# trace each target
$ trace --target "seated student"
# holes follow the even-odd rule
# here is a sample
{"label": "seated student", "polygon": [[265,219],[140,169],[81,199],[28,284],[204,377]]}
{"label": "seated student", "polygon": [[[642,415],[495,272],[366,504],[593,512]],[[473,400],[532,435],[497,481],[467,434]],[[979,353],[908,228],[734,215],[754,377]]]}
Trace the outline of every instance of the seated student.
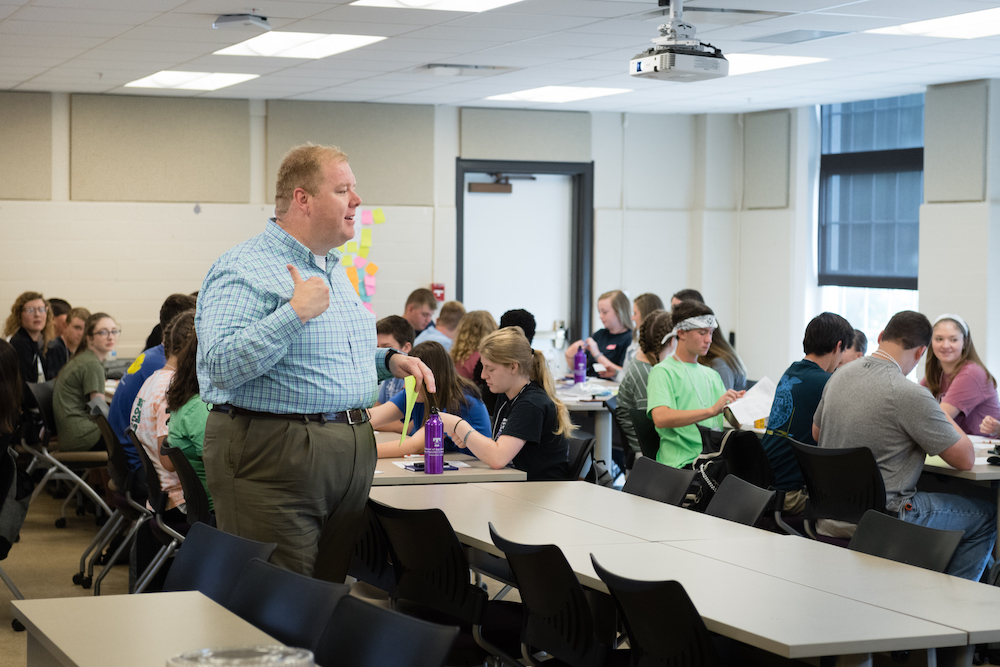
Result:
{"label": "seated student", "polygon": [[130,426],[143,446],[156,471],[162,490],[168,494],[167,511],[178,507],[182,513],[185,503],[180,481],[172,466],[168,469],[162,461],[168,457],[161,457],[160,450],[168,434],[167,391],[177,369],[178,352],[194,333],[195,310],[188,310],[179,314],[163,328],[163,335],[166,361],[163,367],[149,376],[136,395],[130,420]]}
{"label": "seated student", "polygon": [[[198,341],[196,332],[192,330],[185,341],[176,352],[175,372],[166,391],[166,407],[169,417],[167,422],[169,443],[171,447],[180,449],[198,476],[208,495],[210,510],[214,510],[214,504],[207,484],[203,458],[204,437],[210,406],[201,400],[197,374],[197,351]],[[168,456],[159,455],[160,462],[167,471],[175,472],[174,466]],[[175,327],[174,338],[178,339],[182,337]]]}
{"label": "seated student", "polygon": [[462,377],[473,381],[475,368],[480,359],[479,346],[483,338],[497,329],[497,324],[490,312],[483,310],[468,312],[461,320],[456,331],[455,340],[450,352],[458,373]]}
{"label": "seated student", "polygon": [[694,300],[700,303],[706,303],[702,295],[698,290],[687,288],[674,293],[671,298],[671,309],[675,307],[685,300]]}
{"label": "seated student", "polygon": [[[582,347],[587,351],[587,375],[613,379],[624,365],[627,348],[632,341],[631,318],[631,309],[628,298],[619,289],[602,294],[597,301],[599,315],[604,328],[594,332],[586,341],[579,340],[571,344],[565,352],[567,363],[570,369],[574,368],[576,351]],[[593,363],[600,363],[605,367],[605,371],[598,371],[593,367]]]}
{"label": "seated student", "polygon": [[996,538],[996,508],[991,502],[950,494],[920,492],[916,487],[927,455],[938,455],[956,469],[970,470],[976,461],[972,443],[928,391],[905,378],[919,362],[932,339],[932,326],[924,315],[911,311],[903,311],[894,315],[879,337],[879,347],[873,354],[836,372],[827,383],[813,419],[813,436],[822,448],[847,448],[863,446],[871,449],[882,473],[886,491],[886,509],[905,521],[934,528],[966,531],[946,572],[978,582],[987,564]]}
{"label": "seated student", "polygon": [[[129,427],[132,408],[136,396],[145,381],[154,372],[162,368],[166,360],[163,344],[158,342],[155,346],[147,348],[135,359],[119,382],[109,408],[109,422],[125,453],[131,471],[138,472],[142,470],[141,461],[131,442],[125,434]],[[159,321],[162,329],[179,313],[196,307],[196,297],[184,294],[172,294],[165,299],[159,311]],[[139,475],[139,485],[144,488],[144,477]]]}
{"label": "seated student", "polygon": [[[422,388],[418,394],[412,412],[408,432],[409,437],[404,440],[401,447],[399,441],[377,444],[379,458],[389,458],[422,453],[424,448],[424,434],[423,425],[430,413],[425,408],[428,404],[432,407],[457,415],[487,437],[490,432],[489,415],[480,398],[478,390],[472,382],[457,375],[451,358],[439,343],[429,341],[415,346],[409,354],[424,362],[431,370],[435,379],[436,393],[427,394]],[[389,424],[400,422],[405,415],[406,396],[404,391],[396,394],[388,403],[371,409],[372,428],[380,429]],[[446,452],[462,451],[447,435],[444,439],[444,448]]]}
{"label": "seated student", "polygon": [[867,352],[868,341],[866,336],[860,329],[854,329],[854,338],[850,347],[845,351],[838,368],[850,362],[865,356]]}
{"label": "seated student", "polygon": [[[530,344],[534,337],[536,329],[536,322],[534,317],[529,311],[522,309],[507,310],[501,317],[498,329],[519,326]],[[488,411],[491,415],[495,412],[497,395],[492,392],[482,376],[483,367],[481,357],[475,366],[472,379],[479,389]]]}
{"label": "seated student", "polygon": [[6,340],[0,338],[0,452],[5,452],[8,446],[13,445],[18,429],[21,416],[21,406],[23,389],[20,377],[19,360],[16,351]]}
{"label": "seated student", "polygon": [[641,454],[641,448],[638,442],[629,409],[647,410],[647,382],[652,367],[672,354],[676,346],[676,338],[669,336],[673,326],[670,314],[661,309],[652,311],[646,315],[639,327],[638,339],[640,350],[633,361],[627,367],[617,395],[617,407],[615,415],[626,437],[628,449],[637,454]]}
{"label": "seated student", "polygon": [[432,291],[425,288],[418,288],[409,295],[405,303],[403,317],[413,326],[416,336],[426,329],[433,326],[432,318],[437,308],[437,301]]}
{"label": "seated student", "polygon": [[[409,353],[413,345],[415,337],[414,330],[411,324],[401,316],[391,315],[381,319],[376,323],[377,347],[382,348],[394,349],[405,354]],[[392,397],[404,389],[403,378],[397,378],[393,377],[383,381],[379,386],[379,391],[376,406],[388,403]]]}
{"label": "seated student", "polygon": [[725,389],[717,371],[698,363],[698,357],[708,352],[716,324],[714,313],[707,305],[688,299],[675,307],[671,315],[674,325],[670,335],[677,337],[677,346],[674,354],[654,366],[649,375],[647,389],[647,414],[653,421],[660,436],[660,448],[656,458],[658,462],[677,468],[687,468],[702,451],[702,439],[696,425],[719,429],[723,427],[722,411],[727,404],[742,396],[745,392]]}
{"label": "seated student", "polygon": [[424,342],[433,341],[440,343],[446,351],[450,351],[459,325],[466,313],[464,306],[460,301],[449,301],[442,305],[440,313],[435,323],[427,328],[416,337],[415,344],[418,345]]}
{"label": "seated student", "polygon": [[68,313],[72,310],[72,306],[66,301],[60,298],[49,298],[48,305],[52,313],[53,335],[57,337],[61,336],[68,322]]}
{"label": "seated student", "polygon": [[97,425],[90,419],[88,403],[97,397],[104,401],[106,377],[103,362],[118,341],[120,330],[112,317],[105,313],[94,313],[86,320],[84,331],[84,337],[75,355],[61,371],[55,383],[53,397],[53,409],[58,433],[60,451],[83,451],[87,450],[102,451],[106,446]]}
{"label": "seated student", "polygon": [[616,381],[621,382],[629,365],[639,352],[638,331],[645,317],[651,312],[664,309],[663,301],[656,295],[651,293],[644,293],[635,298],[632,305],[633,339],[626,350],[625,360],[620,371],[616,377]]}
{"label": "seated student", "polygon": [[525,472],[528,480],[565,480],[569,477],[568,446],[565,438],[574,428],[566,408],[555,394],[554,384],[542,352],[532,349],[520,327],[508,327],[489,334],[479,346],[483,368],[482,377],[498,397],[499,406],[493,417],[491,436],[483,435],[457,415],[440,414],[446,432],[461,446],[465,447],[496,470],[510,465]]}
{"label": "seated student", "polygon": [[42,294],[37,292],[23,292],[14,302],[4,327],[4,336],[14,348],[18,356],[20,373],[23,380],[29,383],[42,382],[46,381],[44,369],[44,357],[48,342],[53,338],[52,314]]}
{"label": "seated student", "polygon": [[73,308],[66,314],[64,326],[61,333],[49,342],[45,358],[45,374],[47,380],[54,379],[69,360],[75,353],[83,338],[85,323],[91,314],[89,310],[82,308]]}
{"label": "seated student", "polygon": [[927,355],[924,378],[919,383],[928,388],[944,410],[966,434],[978,434],[981,425],[986,417],[1000,420],[1000,402],[997,395],[997,382],[985,367],[977,354],[968,325],[959,315],[943,314],[934,321],[931,347]]}
{"label": "seated student", "polygon": [[[718,372],[726,389],[733,389],[740,391],[747,389],[747,375],[746,368],[742,361],[725,338],[720,328],[717,326],[713,333],[711,346],[708,352],[699,359],[699,363],[712,368]],[[671,299],[672,308],[679,304],[682,300],[689,299],[704,303],[701,293],[692,289],[678,291]]]}
{"label": "seated student", "polygon": [[836,314],[825,312],[812,319],[806,327],[803,343],[804,358],[792,364],[780,378],[768,419],[767,430],[761,441],[775,475],[775,488],[785,491],[784,512],[798,515],[804,511],[807,498],[804,480],[787,438],[811,445],[817,444],[812,435],[812,420],[824,388],[854,336],[853,329],[847,320]]}

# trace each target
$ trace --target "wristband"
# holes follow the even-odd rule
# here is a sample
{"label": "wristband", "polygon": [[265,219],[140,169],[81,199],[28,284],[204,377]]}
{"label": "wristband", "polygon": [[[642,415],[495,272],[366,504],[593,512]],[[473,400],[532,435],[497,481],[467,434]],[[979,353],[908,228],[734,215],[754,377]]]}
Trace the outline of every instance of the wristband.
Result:
{"label": "wristband", "polygon": [[391,373],[390,359],[397,354],[404,354],[398,350],[389,348],[384,359],[384,363],[387,370]]}

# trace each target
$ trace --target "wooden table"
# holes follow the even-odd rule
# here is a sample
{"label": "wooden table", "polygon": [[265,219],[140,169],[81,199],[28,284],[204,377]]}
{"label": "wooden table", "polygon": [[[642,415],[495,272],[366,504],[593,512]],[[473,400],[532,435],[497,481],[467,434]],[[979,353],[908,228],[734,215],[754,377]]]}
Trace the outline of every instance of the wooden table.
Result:
{"label": "wooden table", "polygon": [[451,484],[498,481],[522,482],[527,479],[526,472],[512,468],[492,469],[485,463],[470,455],[458,454],[445,454],[444,461],[466,463],[468,467],[460,467],[456,470],[446,471],[439,475],[431,475],[421,472],[415,472],[401,468],[395,464],[401,462],[408,464],[424,461],[422,457],[406,458],[378,459],[376,470],[373,480],[373,486]]}
{"label": "wooden table", "polygon": [[185,652],[204,648],[282,644],[199,592],[174,592],[142,594],[12,601],[13,614],[27,628],[27,667],[163,667],[170,658]]}

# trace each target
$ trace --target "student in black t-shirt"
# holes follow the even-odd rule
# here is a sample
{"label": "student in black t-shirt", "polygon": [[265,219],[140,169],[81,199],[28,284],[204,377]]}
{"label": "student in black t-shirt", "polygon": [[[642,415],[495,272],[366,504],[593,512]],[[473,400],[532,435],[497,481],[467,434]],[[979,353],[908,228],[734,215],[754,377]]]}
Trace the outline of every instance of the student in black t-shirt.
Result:
{"label": "student in black t-shirt", "polygon": [[[604,328],[594,332],[586,341],[578,340],[568,347],[565,354],[569,369],[574,369],[576,351],[583,347],[587,354],[587,375],[613,379],[622,368],[625,362],[627,350],[632,341],[632,309],[628,298],[619,289],[601,294],[597,303],[599,315]],[[606,368],[603,372],[594,368],[593,363],[600,363]]]}
{"label": "student in black t-shirt", "polygon": [[484,379],[493,393],[497,394],[497,408],[492,421],[492,438],[483,435],[458,416],[441,413],[445,430],[457,444],[471,450],[477,457],[497,470],[513,463],[514,467],[527,473],[528,480],[565,480],[569,477],[566,435],[574,428],[566,408],[556,396],[553,381],[541,352],[533,350],[520,327],[510,327],[493,332],[483,339],[480,348]]}

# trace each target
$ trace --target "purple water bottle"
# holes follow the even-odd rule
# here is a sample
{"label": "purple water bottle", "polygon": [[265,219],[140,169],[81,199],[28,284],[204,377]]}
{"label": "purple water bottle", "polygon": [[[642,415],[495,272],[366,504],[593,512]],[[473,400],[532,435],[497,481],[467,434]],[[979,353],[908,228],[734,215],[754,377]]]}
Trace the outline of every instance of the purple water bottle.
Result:
{"label": "purple water bottle", "polygon": [[575,354],[574,361],[574,382],[578,384],[586,382],[586,353],[582,345]]}
{"label": "purple water bottle", "polygon": [[443,442],[443,424],[438,414],[437,408],[431,407],[429,416],[424,425],[425,436],[424,459],[424,470],[426,474],[443,474],[443,457],[444,453]]}

